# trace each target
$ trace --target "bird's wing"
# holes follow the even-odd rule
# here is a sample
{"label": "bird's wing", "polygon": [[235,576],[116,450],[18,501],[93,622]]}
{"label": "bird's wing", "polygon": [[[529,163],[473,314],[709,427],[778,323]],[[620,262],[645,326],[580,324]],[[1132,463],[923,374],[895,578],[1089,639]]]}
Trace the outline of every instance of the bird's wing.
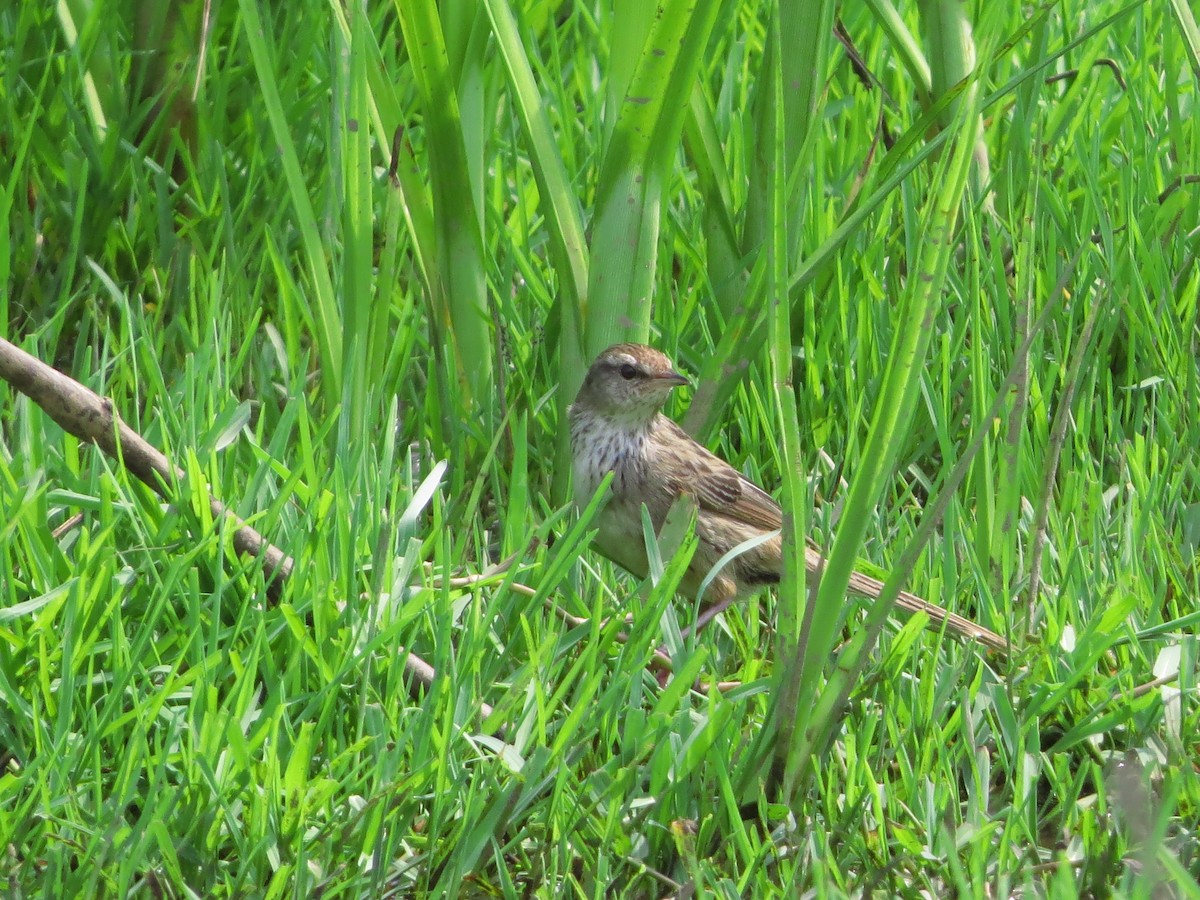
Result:
{"label": "bird's wing", "polygon": [[[737,470],[698,444],[672,421],[664,420],[670,423],[672,441],[659,448],[664,452],[673,454],[675,465],[668,467],[672,472],[668,479],[668,488],[674,494],[687,493],[695,497],[701,508],[752,526],[768,530],[782,528],[782,514],[779,506],[768,494],[742,476]],[[679,453],[671,449],[686,446],[691,452]]]}

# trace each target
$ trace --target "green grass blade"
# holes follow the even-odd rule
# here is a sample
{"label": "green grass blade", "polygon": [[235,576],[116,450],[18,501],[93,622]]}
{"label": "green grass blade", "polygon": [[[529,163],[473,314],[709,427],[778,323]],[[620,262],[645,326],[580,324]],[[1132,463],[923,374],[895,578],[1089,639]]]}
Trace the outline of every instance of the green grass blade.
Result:
{"label": "green grass blade", "polygon": [[322,377],[332,397],[341,397],[342,361],[342,323],[327,257],[307,183],[302,170],[291,128],[282,100],[275,72],[274,49],[269,46],[267,34],[255,0],[239,0],[246,38],[251,51],[257,81],[275,142],[304,251],[305,262],[315,297],[311,303],[306,302],[321,360]]}
{"label": "green grass blade", "polygon": [[361,6],[351,6],[349,40],[340,44],[342,66],[338,68],[340,102],[335,107],[341,112],[340,133],[340,163],[343,233],[340,293],[343,325],[344,371],[342,382],[344,386],[343,408],[348,418],[338,437],[341,442],[369,431],[366,409],[370,385],[377,372],[382,370],[389,336],[386,292],[377,294],[374,279],[374,188],[375,184],[370,135],[371,112],[369,103],[367,69],[369,54],[367,48],[369,23]]}
{"label": "green grass blade", "polygon": [[[615,119],[597,184],[590,256],[592,261],[583,325],[584,343],[590,357],[620,338],[645,338],[648,333],[665,183],[669,164],[676,152],[689,97],[721,5],[707,0],[694,3],[663,5],[646,28],[638,63],[628,86],[615,110]],[[571,396],[582,380],[582,372],[563,372],[566,395]]]}
{"label": "green grass blade", "polygon": [[433,0],[396,0],[395,7],[402,27],[424,113],[436,246],[435,266],[430,270],[433,314],[431,325],[436,348],[444,341],[450,357],[442,363],[462,390],[452,392],[465,400],[464,412],[472,409],[489,415],[494,407],[494,347],[491,316],[486,293],[485,256],[480,214],[475,194],[455,79],[452,74],[441,20]]}
{"label": "green grass blade", "polygon": [[[776,643],[777,663],[769,725],[766,732],[775,738],[771,772],[784,774],[799,715],[797,705],[802,701],[803,665],[820,669],[824,663],[804,654],[805,634],[811,630],[813,618],[813,597],[807,597],[805,554],[809,499],[804,477],[800,426],[792,375],[794,367],[789,292],[792,241],[789,236],[794,224],[790,217],[786,174],[789,170],[788,108],[785,102],[785,73],[790,69],[777,54],[770,70],[772,98],[762,105],[774,112],[771,130],[762,134],[774,151],[769,182],[772,197],[769,262],[770,347],[773,394],[782,446],[784,530],[782,576],[779,589],[779,623]],[[772,40],[780,47],[780,11],[772,19]],[[774,800],[781,785],[769,782],[768,793]],[[784,794],[779,799],[790,805],[794,797]]]}
{"label": "green grass blade", "polygon": [[[559,364],[561,372],[581,372],[591,361],[581,341],[589,278],[589,256],[578,195],[551,126],[545,102],[536,82],[528,56],[521,42],[511,5],[505,0],[485,0],[513,96],[514,107],[527,143],[530,163],[537,183],[540,205],[546,220],[552,260],[557,272],[560,291],[557,301],[563,320]],[[559,464],[552,495],[560,501],[566,499],[568,466]],[[557,443],[556,458],[565,462],[568,453],[567,434],[564,428]],[[569,382],[559,396],[560,409],[573,398]]]}
{"label": "green grass blade", "polygon": [[[818,149],[813,132],[819,122],[826,77],[833,41],[835,3],[829,0],[814,3],[807,0],[785,0],[780,7],[781,27],[768,41],[764,63],[770,69],[779,64],[788,90],[776,100],[772,92],[764,91],[758,95],[755,116],[754,165],[749,174],[748,196],[742,250],[744,254],[756,253],[771,243],[774,200],[769,169],[776,152],[768,141],[776,126],[776,102],[784,103],[785,110],[782,121],[783,158],[789,178],[806,171]],[[807,191],[797,189],[789,192],[787,214],[792,244],[788,249],[794,260],[799,246],[801,212]]]}
{"label": "green grass blade", "polygon": [[1171,0],[1170,8],[1182,38],[1187,58],[1195,80],[1200,84],[1200,31],[1190,4],[1185,0]]}
{"label": "green grass blade", "polygon": [[[918,266],[911,274],[900,310],[883,386],[877,399],[859,470],[851,481],[840,527],[831,549],[815,602],[818,610],[840,609],[870,514],[888,479],[902,434],[901,428],[911,422],[917,386],[931,337],[932,311],[941,299],[942,287],[955,245],[955,226],[962,207],[977,134],[979,90],[968,90],[954,132],[957,140],[940,180],[941,189],[931,195],[923,210],[922,245]],[[828,683],[822,688],[819,678],[840,632],[842,616],[815,617],[807,646],[802,646],[794,743],[789,745],[783,796],[791,798],[796,790],[805,788],[817,758],[828,746],[845,711],[840,706],[844,685],[856,679],[865,662],[865,649],[855,656],[841,655]],[[881,617],[894,600],[894,593],[873,602]]]}

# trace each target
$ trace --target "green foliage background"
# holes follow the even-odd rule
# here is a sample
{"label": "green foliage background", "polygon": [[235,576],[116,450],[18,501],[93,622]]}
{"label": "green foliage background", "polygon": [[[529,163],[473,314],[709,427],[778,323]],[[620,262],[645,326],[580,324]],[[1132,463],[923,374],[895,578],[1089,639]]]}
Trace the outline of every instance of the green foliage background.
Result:
{"label": "green foliage background", "polygon": [[[1200,896],[1197,664],[1200,409],[1197,300],[1200,34],[1187,3],[893,4],[709,1],[593,5],[412,0],[384,3],[67,1],[0,8],[0,318],[5,336],[99,392],[187,473],[169,506],[4,385],[0,393],[0,873],[11,896],[610,896],[991,893]],[[689,541],[643,590],[586,551],[588,519],[568,512],[563,415],[592,355],[616,339],[651,340],[697,380],[672,415],[763,485],[776,486],[794,527],[830,548],[827,575],[811,597],[791,578],[691,642],[678,638],[694,611],[673,596]],[[923,595],[1013,637],[1012,659],[995,658],[843,600],[845,578],[863,556]],[[268,602],[258,563],[231,555],[227,523],[211,521],[210,491],[295,558],[279,603]],[[672,650],[676,679],[661,687],[646,665],[660,643]],[[438,670],[431,687],[413,685],[402,663],[412,649]]]}

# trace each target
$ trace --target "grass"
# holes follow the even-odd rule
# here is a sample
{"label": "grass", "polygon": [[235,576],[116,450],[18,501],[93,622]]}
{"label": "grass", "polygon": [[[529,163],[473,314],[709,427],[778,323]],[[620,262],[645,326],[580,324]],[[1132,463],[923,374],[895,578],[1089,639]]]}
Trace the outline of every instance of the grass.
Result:
{"label": "grass", "polygon": [[[831,5],[703,3],[654,19],[638,3],[569,7],[408,3],[335,6],[303,0],[278,9],[242,0],[145,26],[157,8],[71,2],[0,10],[0,147],[3,151],[0,316],[7,337],[111,399],[122,416],[186,472],[169,505],[4,385],[0,389],[0,875],[10,896],[764,896],[940,893],[1200,897],[1200,704],[1196,703],[1200,518],[1197,222],[1196,27],[1186,4],[1059,3],[1030,9],[839,7],[840,22],[868,77],[827,30]],[[656,583],[640,586],[587,549],[588,519],[567,508],[562,417],[589,355],[619,336],[652,340],[699,382],[668,411],[764,486],[832,553],[821,593],[770,592],[731,610],[695,641],[678,641],[695,610],[674,592],[690,544],[682,532]],[[841,599],[836,572],[853,561],[1017,639],[1009,661]],[[236,558],[207,501],[210,491],[295,558],[295,573],[274,603],[256,561]],[[649,662],[664,641],[675,651],[676,678],[661,685]],[[403,662],[411,649],[438,671],[431,686],[415,684]]]}

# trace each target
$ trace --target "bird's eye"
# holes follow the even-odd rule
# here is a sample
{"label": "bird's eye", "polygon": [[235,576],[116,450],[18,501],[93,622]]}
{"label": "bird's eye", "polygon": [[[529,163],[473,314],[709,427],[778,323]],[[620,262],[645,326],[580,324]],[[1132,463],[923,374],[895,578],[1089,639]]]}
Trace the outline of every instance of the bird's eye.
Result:
{"label": "bird's eye", "polygon": [[626,380],[631,380],[635,378],[637,374],[637,370],[633,365],[626,363],[621,366],[619,370],[622,377]]}

